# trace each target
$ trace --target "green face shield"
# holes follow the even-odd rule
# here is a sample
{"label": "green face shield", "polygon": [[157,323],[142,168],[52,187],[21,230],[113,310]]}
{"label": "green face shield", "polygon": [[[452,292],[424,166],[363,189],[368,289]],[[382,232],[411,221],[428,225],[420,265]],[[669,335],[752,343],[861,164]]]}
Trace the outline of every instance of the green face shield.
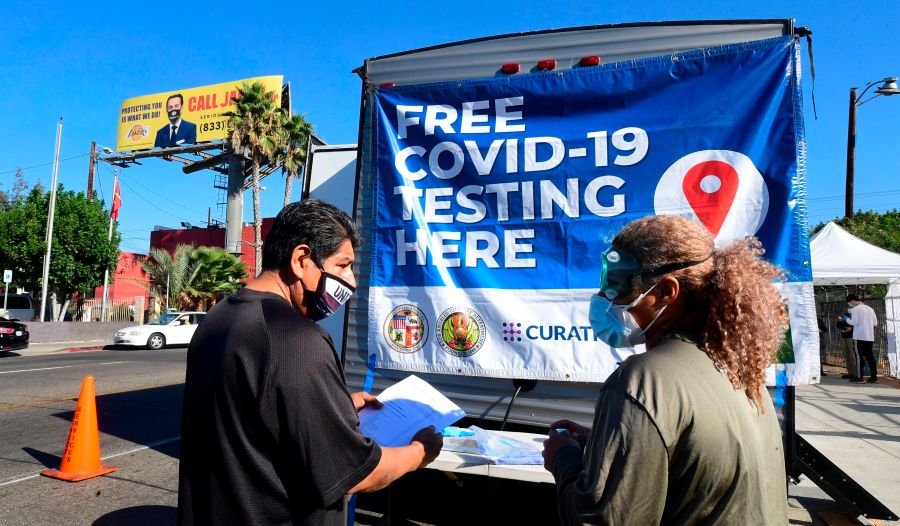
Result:
{"label": "green face shield", "polygon": [[636,259],[629,254],[614,246],[610,246],[602,255],[601,274],[601,281],[599,293],[611,301],[617,298],[627,298],[633,295],[643,282],[679,270],[702,263],[711,258],[712,253],[701,259],[682,262],[669,263],[656,268],[642,271]]}
{"label": "green face shield", "polygon": [[614,246],[610,246],[602,255],[600,288],[599,293],[610,300],[631,296],[639,286],[641,272],[639,264],[632,256]]}

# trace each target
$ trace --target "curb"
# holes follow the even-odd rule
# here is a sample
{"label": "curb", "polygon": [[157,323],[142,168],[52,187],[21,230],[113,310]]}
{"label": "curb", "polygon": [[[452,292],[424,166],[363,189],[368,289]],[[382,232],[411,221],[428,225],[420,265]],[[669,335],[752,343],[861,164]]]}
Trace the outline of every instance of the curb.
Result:
{"label": "curb", "polygon": [[83,352],[95,352],[104,350],[104,346],[93,346],[89,347],[71,347],[58,350],[48,354],[74,353]]}

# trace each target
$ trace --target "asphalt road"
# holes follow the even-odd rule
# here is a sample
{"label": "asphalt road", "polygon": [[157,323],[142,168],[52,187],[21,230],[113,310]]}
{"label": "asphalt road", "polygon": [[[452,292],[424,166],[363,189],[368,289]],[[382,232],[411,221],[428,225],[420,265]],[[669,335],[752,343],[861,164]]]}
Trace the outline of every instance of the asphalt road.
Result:
{"label": "asphalt road", "polygon": [[[170,348],[159,351],[104,349],[104,342],[32,345],[28,350],[0,355],[0,524],[168,525],[176,522],[178,455],[186,348]],[[473,515],[484,523],[556,524],[553,485],[496,480],[472,475],[451,476],[434,470],[420,470],[394,483],[390,489],[360,497],[357,507],[356,525],[379,524],[388,508],[399,523],[446,524],[472,522]],[[71,484],[38,475],[47,467],[57,468],[65,445],[82,380],[85,375],[94,375],[102,457],[105,464],[120,468],[111,474]],[[834,503],[807,481],[791,488],[791,524],[823,524],[814,511],[834,509]],[[94,349],[89,351],[69,352],[65,349],[75,345]]]}
{"label": "asphalt road", "polygon": [[[51,348],[31,349],[27,352],[0,355],[0,522],[7,524],[174,524],[177,499],[177,474],[181,408],[186,347],[157,351],[135,350],[107,350],[34,355],[30,353],[55,351]],[[48,467],[59,467],[60,456],[64,448],[83,377],[94,375],[102,457],[105,464],[119,466],[119,471],[75,484],[39,476],[39,472]]]}

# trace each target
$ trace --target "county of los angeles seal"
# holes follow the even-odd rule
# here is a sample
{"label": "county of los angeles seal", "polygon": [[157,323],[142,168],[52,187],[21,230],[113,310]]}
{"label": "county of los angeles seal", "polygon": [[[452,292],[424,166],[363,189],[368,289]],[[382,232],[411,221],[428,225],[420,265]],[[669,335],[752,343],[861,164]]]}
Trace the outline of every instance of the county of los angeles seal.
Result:
{"label": "county of los angeles seal", "polygon": [[427,339],[428,331],[428,324],[427,319],[421,309],[411,304],[404,304],[394,308],[385,320],[383,333],[386,341],[390,348],[398,352],[408,354],[414,353],[422,349]]}
{"label": "county of los angeles seal", "polygon": [[445,352],[458,357],[468,357],[476,353],[484,344],[487,332],[484,322],[478,313],[468,307],[455,306],[444,310],[438,319],[436,326],[438,343]]}

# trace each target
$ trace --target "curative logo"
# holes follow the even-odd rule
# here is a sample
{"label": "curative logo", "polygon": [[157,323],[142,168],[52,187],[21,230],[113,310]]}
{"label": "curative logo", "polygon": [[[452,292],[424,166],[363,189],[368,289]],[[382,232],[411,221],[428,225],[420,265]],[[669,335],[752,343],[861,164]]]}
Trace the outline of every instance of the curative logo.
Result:
{"label": "curative logo", "polygon": [[741,153],[727,150],[705,150],[686,155],[669,167],[660,179],[654,198],[655,213],[683,215],[702,223],[716,239],[716,244],[720,245],[728,241],[754,235],[762,225],[768,211],[769,199],[768,189],[762,176],[749,157]]}
{"label": "curative logo", "polygon": [[461,357],[473,356],[483,345],[486,338],[486,327],[480,315],[470,308],[458,306],[454,306],[443,311],[438,319],[436,328],[438,342],[444,351],[454,356]]}
{"label": "curative logo", "polygon": [[550,325],[536,324],[523,326],[521,332],[524,338],[531,341],[577,341],[594,342],[600,340],[593,333],[590,326],[566,325]]}
{"label": "curative logo", "polygon": [[515,322],[503,322],[502,327],[503,341],[508,341],[513,342],[518,341],[522,341],[522,324]]}
{"label": "curative logo", "polygon": [[411,304],[403,304],[393,309],[384,321],[383,334],[388,345],[395,351],[406,354],[414,353],[422,349],[427,339],[428,331],[428,324],[427,319],[421,309]]}

